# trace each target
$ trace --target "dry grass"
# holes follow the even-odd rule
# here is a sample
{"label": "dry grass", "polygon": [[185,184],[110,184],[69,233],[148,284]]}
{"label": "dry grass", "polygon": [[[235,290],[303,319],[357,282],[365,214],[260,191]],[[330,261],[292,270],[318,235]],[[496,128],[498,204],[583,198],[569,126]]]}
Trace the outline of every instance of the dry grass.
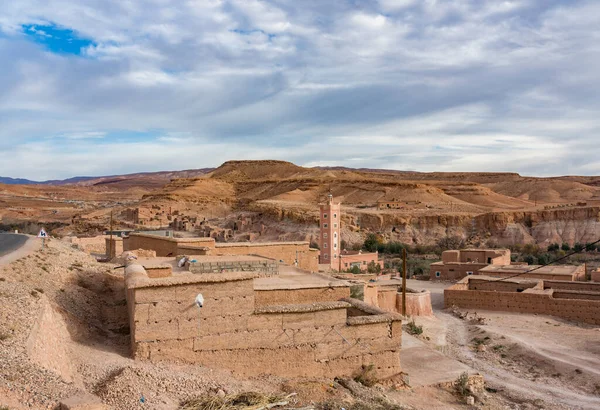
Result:
{"label": "dry grass", "polygon": [[230,395],[222,397],[213,394],[203,396],[183,402],[180,407],[180,410],[264,410],[281,406],[287,405],[289,396],[287,397],[266,395],[258,392],[246,392],[244,393]]}
{"label": "dry grass", "polygon": [[361,369],[358,374],[354,377],[354,381],[363,385],[367,387],[371,387],[378,383],[378,379],[373,364],[368,365],[362,365]]}

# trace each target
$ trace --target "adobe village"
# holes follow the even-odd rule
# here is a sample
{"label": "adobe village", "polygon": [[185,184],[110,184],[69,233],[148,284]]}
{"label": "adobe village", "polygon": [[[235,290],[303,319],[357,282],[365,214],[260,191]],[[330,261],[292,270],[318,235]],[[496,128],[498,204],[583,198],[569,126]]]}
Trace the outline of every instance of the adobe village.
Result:
{"label": "adobe village", "polygon": [[[586,201],[563,199],[532,200],[489,192],[468,203],[464,188],[450,176],[431,175],[422,182],[405,182],[401,176],[303,169],[281,161],[229,162],[205,175],[174,180],[136,200],[138,179],[116,178],[113,183],[128,185],[124,191],[103,192],[105,182],[89,189],[87,200],[70,196],[82,187],[57,187],[45,198],[41,187],[23,188],[28,193],[15,195],[14,186],[3,190],[5,229],[35,233],[44,226],[49,230],[46,239],[30,235],[23,247],[0,257],[0,409],[353,409],[600,409],[600,258],[595,241],[600,237],[600,189],[586,184]],[[487,208],[486,196],[513,209],[513,214]],[[29,213],[37,223],[21,223],[17,213]],[[477,174],[460,178],[490,180],[498,176]],[[556,187],[566,182],[541,181]],[[481,189],[473,181],[468,190]],[[451,189],[464,199],[454,198]]]}

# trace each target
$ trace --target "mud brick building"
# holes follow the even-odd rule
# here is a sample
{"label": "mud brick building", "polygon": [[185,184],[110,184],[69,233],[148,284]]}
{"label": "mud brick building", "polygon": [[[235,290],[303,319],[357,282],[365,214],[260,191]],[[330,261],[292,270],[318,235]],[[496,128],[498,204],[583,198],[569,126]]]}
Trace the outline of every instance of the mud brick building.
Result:
{"label": "mud brick building", "polygon": [[[178,360],[215,368],[225,368],[245,377],[267,374],[289,377],[332,377],[354,375],[365,365],[373,365],[379,377],[385,379],[401,372],[399,353],[401,344],[402,324],[399,315],[386,312],[349,297],[349,284],[327,277],[305,274],[291,274],[287,277],[263,278],[257,279],[254,272],[241,272],[214,274],[194,274],[190,272],[174,272],[171,277],[150,278],[143,266],[131,261],[125,269],[127,300],[131,332],[132,355],[138,360]],[[195,303],[198,294],[202,294],[204,302],[201,308]]]}
{"label": "mud brick building", "polygon": [[442,261],[430,264],[430,278],[433,280],[458,280],[470,275],[476,274],[477,271],[489,265],[510,265],[510,249],[467,249],[463,250],[450,250],[442,252]]}
{"label": "mud brick building", "polygon": [[447,308],[455,306],[460,308],[469,309],[541,314],[550,315],[578,322],[600,325],[600,283],[527,279],[518,278],[502,280],[487,276],[470,276],[465,278],[458,283],[444,290],[444,303]]}

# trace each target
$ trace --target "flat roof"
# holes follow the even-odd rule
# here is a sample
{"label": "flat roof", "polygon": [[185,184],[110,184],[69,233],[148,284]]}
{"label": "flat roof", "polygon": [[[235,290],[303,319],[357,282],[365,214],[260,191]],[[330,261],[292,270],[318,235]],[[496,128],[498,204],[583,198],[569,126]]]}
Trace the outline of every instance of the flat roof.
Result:
{"label": "flat roof", "polygon": [[488,274],[501,273],[515,274],[524,273],[530,270],[535,269],[531,274],[548,275],[560,275],[571,276],[576,273],[580,266],[576,265],[552,265],[539,268],[543,265],[490,265],[479,270],[479,272]]}
{"label": "flat roof", "polygon": [[259,291],[264,290],[284,290],[305,289],[318,288],[341,287],[349,287],[350,283],[346,281],[337,279],[332,277],[318,274],[311,274],[299,272],[289,272],[281,273],[277,276],[257,278],[254,281],[254,289]]}

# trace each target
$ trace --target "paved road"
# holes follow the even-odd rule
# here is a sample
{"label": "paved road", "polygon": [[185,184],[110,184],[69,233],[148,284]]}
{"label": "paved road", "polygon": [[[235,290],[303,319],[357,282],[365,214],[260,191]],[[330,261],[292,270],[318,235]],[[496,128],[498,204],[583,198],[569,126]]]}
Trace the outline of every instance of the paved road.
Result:
{"label": "paved road", "polygon": [[2,256],[12,252],[18,249],[25,244],[28,238],[27,236],[18,234],[6,234],[0,233],[0,256]]}

